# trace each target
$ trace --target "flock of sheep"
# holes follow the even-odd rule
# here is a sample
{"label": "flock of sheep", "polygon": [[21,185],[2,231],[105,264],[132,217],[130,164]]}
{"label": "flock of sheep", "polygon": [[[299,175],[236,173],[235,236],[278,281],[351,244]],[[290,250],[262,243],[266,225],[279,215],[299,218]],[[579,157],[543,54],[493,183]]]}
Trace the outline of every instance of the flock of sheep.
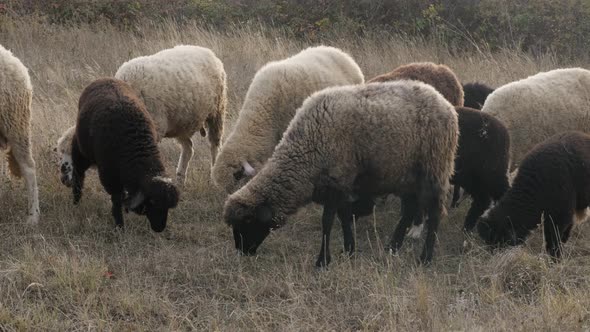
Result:
{"label": "flock of sheep", "polygon": [[[57,143],[62,184],[72,188],[74,205],[81,199],[86,169],[96,167],[102,186],[111,197],[113,217],[117,226],[123,226],[123,208],[146,216],[153,230],[160,233],[166,226],[169,209],[176,207],[193,152],[192,137],[197,131],[210,142],[212,163],[211,176],[216,185],[228,193],[222,219],[233,228],[235,247],[242,253],[252,256],[271,230],[278,228],[301,207],[313,201],[323,205],[321,246],[316,265],[324,266],[330,263],[329,236],[336,214],[341,221],[345,251],[352,254],[356,249],[351,226],[354,218],[371,214],[377,198],[390,194],[401,197],[401,217],[388,246],[394,252],[400,248],[406,235],[418,237],[426,224],[426,238],[421,258],[424,263],[432,260],[439,221],[445,217],[449,185],[454,185],[452,208],[458,204],[462,189],[473,198],[464,225],[465,232],[475,228],[488,245],[520,245],[535,226],[543,222],[547,252],[559,258],[561,244],[567,240],[575,220],[585,219],[590,200],[590,135],[590,71],[578,68],[554,69],[493,89],[481,83],[462,84],[449,67],[430,63],[411,63],[367,81],[353,58],[339,49],[324,46],[310,47],[284,60],[267,63],[254,75],[231,135],[222,143],[227,97],[226,76],[222,62],[207,48],[183,45],[134,59],[122,64],[114,78],[100,78],[86,87],[80,97],[76,125],[66,130]],[[0,148],[7,149],[9,170],[15,175],[25,177],[29,200],[29,222],[37,224],[40,214],[35,170],[30,141],[30,117],[32,87],[26,66],[0,45]],[[168,178],[157,145],[163,137],[175,137],[182,149],[174,180]]]}

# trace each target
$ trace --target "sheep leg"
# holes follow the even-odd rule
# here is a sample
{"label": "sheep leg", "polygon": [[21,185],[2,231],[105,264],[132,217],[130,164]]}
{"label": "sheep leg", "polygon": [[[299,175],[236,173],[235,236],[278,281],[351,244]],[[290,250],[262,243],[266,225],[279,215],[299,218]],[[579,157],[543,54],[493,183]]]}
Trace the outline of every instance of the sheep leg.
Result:
{"label": "sheep leg", "polygon": [[478,219],[491,204],[491,198],[488,196],[474,196],[472,204],[467,214],[464,224],[464,231],[468,232],[472,231],[476,224]]}
{"label": "sheep leg", "polygon": [[569,234],[571,230],[571,224],[565,228],[561,227],[563,221],[569,220],[569,221],[573,220],[573,215],[562,215],[551,213],[545,213],[545,218],[543,227],[546,244],[546,250],[551,257],[556,260],[560,258],[562,253],[561,243],[566,241],[562,240],[569,238]]}
{"label": "sheep leg", "polygon": [[401,196],[401,210],[402,216],[391,238],[390,245],[390,249],[394,254],[400,249],[403,243],[406,233],[407,229],[411,226],[416,216],[417,212],[417,198],[413,195]]}
{"label": "sheep leg", "polygon": [[184,185],[187,173],[188,165],[194,153],[193,147],[193,143],[190,137],[188,138],[177,138],[178,143],[181,145],[181,153],[178,164],[176,172],[177,177],[177,181],[179,185]]}
{"label": "sheep leg", "polygon": [[340,220],[343,233],[344,243],[344,251],[351,255],[354,253],[355,247],[355,241],[353,235],[352,229],[353,217],[353,213],[350,205],[346,205],[345,207],[338,209],[337,213]]}
{"label": "sheep leg", "polygon": [[326,204],[324,206],[322,218],[322,241],[320,251],[318,258],[316,262],[316,267],[321,267],[326,266],[330,263],[331,259],[329,248],[329,243],[331,230],[336,213],[336,209],[333,205]]}
{"label": "sheep leg", "polygon": [[421,192],[419,205],[420,207],[420,211],[428,211],[428,217],[426,221],[426,225],[427,229],[426,238],[420,260],[423,263],[428,263],[432,260],[437,233],[437,231],[440,221],[443,207],[442,204],[442,198],[443,192],[440,187],[431,179],[425,179],[420,187],[422,188]]}
{"label": "sheep leg", "polygon": [[39,199],[39,194],[36,176],[35,162],[31,155],[31,151],[27,136],[25,142],[19,142],[16,144],[11,144],[10,151],[8,152],[16,162],[24,178],[28,193],[29,207],[27,222],[33,224],[38,224],[40,214]]}
{"label": "sheep leg", "polygon": [[123,228],[124,226],[123,215],[122,211],[123,192],[122,191],[115,193],[111,194],[112,210],[112,215],[115,221],[115,225],[119,228]]}
{"label": "sheep leg", "polygon": [[72,162],[73,166],[72,177],[72,181],[73,201],[74,205],[78,204],[81,198],[82,193],[82,189],[84,185],[85,173],[91,165],[89,161],[82,155],[78,147],[76,140],[72,141]]}

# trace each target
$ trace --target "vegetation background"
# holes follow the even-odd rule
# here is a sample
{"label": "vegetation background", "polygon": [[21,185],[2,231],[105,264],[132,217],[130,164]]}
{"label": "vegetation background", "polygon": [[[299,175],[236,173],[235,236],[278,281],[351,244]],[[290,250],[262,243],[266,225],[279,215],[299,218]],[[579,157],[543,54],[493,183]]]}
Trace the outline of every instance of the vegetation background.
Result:
{"label": "vegetation background", "polygon": [[[286,57],[306,47],[323,43],[341,48],[353,55],[368,79],[408,62],[431,61],[449,65],[464,82],[478,80],[496,86],[545,70],[567,66],[589,67],[590,1],[548,1],[461,0],[321,1],[244,1],[218,0],[126,1],[0,0],[0,44],[13,51],[29,69],[34,87],[32,134],[40,186],[42,222],[34,227],[24,224],[26,195],[22,181],[0,176],[0,330],[164,330],[587,330],[590,326],[590,250],[588,225],[579,226],[566,246],[564,260],[555,264],[545,255],[539,230],[524,247],[490,253],[478,239],[463,236],[461,227],[469,201],[450,211],[440,228],[435,260],[429,268],[415,264],[422,244],[407,241],[401,254],[391,257],[383,248],[397,222],[399,208],[394,197],[377,206],[373,216],[359,220],[354,227],[360,252],[352,259],[337,256],[327,270],[317,271],[313,266],[320,242],[320,208],[314,204],[304,208],[264,242],[257,257],[237,257],[230,231],[220,218],[225,195],[213,186],[209,178],[209,155],[206,140],[195,136],[196,149],[180,204],[171,214],[169,228],[162,234],[152,233],[145,219],[130,214],[125,216],[127,228],[123,234],[114,230],[108,198],[99,184],[95,172],[91,170],[80,207],[73,207],[70,191],[60,184],[53,148],[62,131],[74,123],[79,94],[86,85],[100,76],[112,76],[123,61],[182,43],[209,46],[224,62],[229,84],[229,113],[225,134],[230,132],[254,72],[268,61]],[[161,144],[169,174],[173,171],[180,149],[169,139]],[[333,236],[335,254],[342,243],[338,229]]]}

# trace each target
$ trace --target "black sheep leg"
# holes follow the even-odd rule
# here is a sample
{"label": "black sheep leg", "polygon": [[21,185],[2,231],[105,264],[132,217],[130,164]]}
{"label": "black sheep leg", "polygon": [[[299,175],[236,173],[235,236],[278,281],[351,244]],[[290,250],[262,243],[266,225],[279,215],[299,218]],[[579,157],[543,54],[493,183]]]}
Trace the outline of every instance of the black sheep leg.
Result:
{"label": "black sheep leg", "polygon": [[419,201],[419,211],[427,211],[428,217],[426,221],[427,234],[422,253],[420,259],[422,263],[429,263],[432,259],[434,251],[434,246],[436,241],[437,231],[440,222],[442,211],[441,196],[443,192],[439,186],[431,179],[424,179],[422,185],[420,186],[421,190]]}
{"label": "black sheep leg", "polygon": [[116,226],[120,228],[124,227],[123,215],[122,206],[123,196],[122,192],[117,193],[111,194],[112,210],[112,215],[115,221]]}
{"label": "black sheep leg", "polygon": [[99,167],[98,172],[100,181],[104,188],[111,197],[112,209],[112,215],[114,219],[116,226],[121,228],[124,226],[122,205],[123,199],[123,188],[120,180],[118,176],[117,177],[118,172],[112,169],[101,167]]}
{"label": "black sheep leg", "polygon": [[398,251],[401,247],[407,231],[416,217],[418,210],[417,211],[418,206],[416,197],[412,193],[412,195],[401,196],[401,208],[402,216],[392,236],[390,243],[390,248],[394,253]]}
{"label": "black sheep leg", "polygon": [[82,193],[82,189],[84,185],[85,173],[91,165],[91,164],[81,153],[76,142],[75,138],[72,143],[72,162],[73,166],[72,175],[72,183],[73,201],[74,205],[78,204],[81,198]]}
{"label": "black sheep leg", "polygon": [[337,213],[340,220],[343,233],[344,245],[344,251],[350,255],[354,254],[355,246],[355,241],[353,235],[352,229],[353,219],[353,213],[350,205],[346,205],[345,207],[338,209]]}
{"label": "black sheep leg", "polygon": [[490,205],[492,199],[488,196],[481,196],[473,195],[473,201],[469,210],[466,217],[464,224],[464,231],[468,232],[472,231],[476,224],[478,219]]}
{"label": "black sheep leg", "polygon": [[326,204],[323,209],[322,222],[322,239],[320,251],[316,264],[317,267],[327,266],[330,263],[331,259],[329,247],[330,236],[331,230],[336,213],[336,207],[330,204]]}
{"label": "black sheep leg", "polygon": [[564,214],[560,215],[556,213],[545,213],[544,220],[544,233],[546,244],[546,252],[553,258],[558,260],[561,256],[561,248],[562,240],[565,236],[566,241],[569,236],[571,229],[571,224],[569,224],[570,227],[563,227],[564,220],[571,223],[573,216],[572,214],[566,215]]}

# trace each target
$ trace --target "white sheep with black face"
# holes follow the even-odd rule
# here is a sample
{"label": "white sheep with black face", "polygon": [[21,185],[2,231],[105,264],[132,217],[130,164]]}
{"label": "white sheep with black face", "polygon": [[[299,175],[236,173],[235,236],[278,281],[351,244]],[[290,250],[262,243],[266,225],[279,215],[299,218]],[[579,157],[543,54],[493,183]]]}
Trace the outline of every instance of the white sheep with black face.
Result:
{"label": "white sheep with black face", "polygon": [[24,177],[28,193],[29,204],[28,223],[38,223],[40,214],[35,162],[32,156],[30,133],[30,126],[32,95],[32,84],[26,67],[11,52],[0,45],[0,149],[7,149],[8,166],[12,174],[16,177]]}
{"label": "white sheep with black face", "polygon": [[212,170],[212,178],[217,185],[228,193],[232,193],[254,176],[263,166],[274,150],[297,109],[306,98],[315,92],[328,87],[364,83],[364,77],[358,65],[349,55],[334,47],[320,46],[308,48],[288,58],[268,63],[257,72],[248,90],[235,127],[222,148]]}

